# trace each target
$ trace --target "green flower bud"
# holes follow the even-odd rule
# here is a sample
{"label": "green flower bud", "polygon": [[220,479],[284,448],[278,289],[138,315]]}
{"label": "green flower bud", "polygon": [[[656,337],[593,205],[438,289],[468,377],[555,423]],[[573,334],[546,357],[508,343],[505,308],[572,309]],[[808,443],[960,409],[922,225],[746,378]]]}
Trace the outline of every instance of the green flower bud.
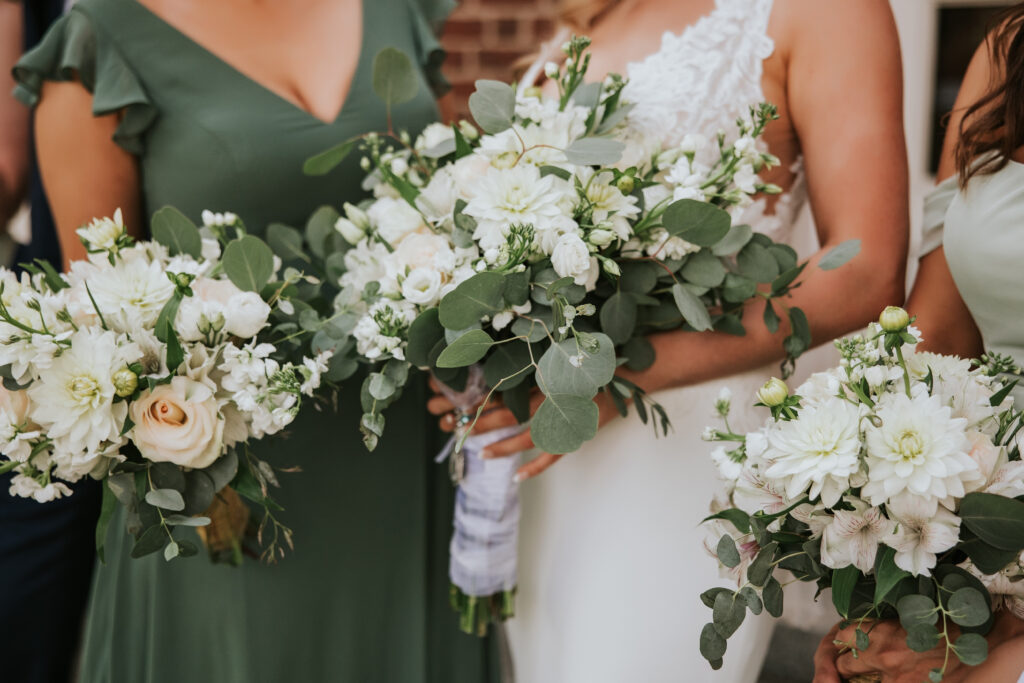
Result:
{"label": "green flower bud", "polygon": [[879,318],[879,323],[885,332],[902,332],[910,323],[910,316],[903,308],[895,306],[889,306],[884,309]]}
{"label": "green flower bud", "polygon": [[604,271],[610,275],[615,276],[621,275],[621,270],[618,264],[614,260],[608,259],[602,259],[602,267]]}
{"label": "green flower bud", "polygon": [[123,398],[130,396],[134,393],[137,388],[139,383],[137,374],[128,368],[122,368],[114,373],[111,379],[117,396]]}
{"label": "green flower bud", "polygon": [[622,175],[616,182],[616,186],[622,193],[627,195],[633,192],[635,185],[635,181],[633,177],[628,175]]}
{"label": "green flower bud", "polygon": [[537,86],[530,86],[524,90],[524,96],[529,98],[540,99],[542,96],[542,89]]}
{"label": "green flower bud", "polygon": [[185,288],[189,287],[194,279],[195,279],[193,275],[186,273],[175,273],[173,276],[173,281],[176,286],[181,288]]}
{"label": "green flower bud", "polygon": [[775,407],[783,404],[789,396],[789,391],[788,387],[782,380],[773,377],[760,388],[757,393],[757,397],[761,403],[769,407]]}
{"label": "green flower bud", "polygon": [[459,129],[463,136],[469,141],[476,140],[479,136],[479,131],[470,121],[463,119],[459,121]]}

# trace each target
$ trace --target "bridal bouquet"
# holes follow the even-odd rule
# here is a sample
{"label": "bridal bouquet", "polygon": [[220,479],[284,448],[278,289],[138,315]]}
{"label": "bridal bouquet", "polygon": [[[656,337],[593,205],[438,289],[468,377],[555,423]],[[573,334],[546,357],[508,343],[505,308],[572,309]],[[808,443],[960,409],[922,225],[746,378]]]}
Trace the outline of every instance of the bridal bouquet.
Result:
{"label": "bridal bouquet", "polygon": [[[509,84],[482,80],[468,102],[476,124],[430,125],[415,140],[401,133],[361,136],[308,161],[307,172],[325,172],[358,147],[373,198],[359,206],[347,204],[335,227],[348,243],[335,313],[350,320],[354,342],[350,356],[375,367],[364,380],[361,428],[371,450],[385,431],[385,409],[399,396],[413,366],[431,371],[465,414],[451,460],[460,490],[452,552],[453,597],[467,631],[482,631],[490,617],[510,615],[515,578],[515,526],[518,512],[513,459],[485,462],[476,456],[485,445],[510,434],[508,430],[470,437],[472,421],[495,392],[530,430],[537,447],[552,453],[572,452],[597,434],[596,393],[607,392],[625,416],[630,399],[642,421],[654,417],[656,431],[668,430],[668,416],[640,387],[614,376],[618,364],[640,371],[654,363],[654,352],[645,335],[666,329],[717,330],[742,335],[744,303],[764,299],[764,321],[774,332],[781,321],[774,301],[789,294],[805,266],[792,249],[733,221],[733,216],[757,194],[778,192],[756,174],[778,162],[758,141],[765,125],[777,115],[771,105],[760,105],[713,141],[692,134],[678,147],[666,149],[640,138],[628,125],[629,104],[621,99],[624,81],[614,74],[601,83],[585,83],[589,40],[577,37],[565,44],[566,66],[548,65],[547,74],[559,89],[556,98],[529,91],[519,95]],[[385,99],[406,96],[402,53],[384,51],[376,58],[374,82]],[[787,311],[793,332],[784,342],[791,359],[810,344],[807,320],[798,308]],[[824,259],[822,268],[836,268],[857,252],[857,243],[847,243]],[[545,397],[531,420],[530,397],[537,390]]]}
{"label": "bridal bouquet", "polygon": [[247,443],[279,432],[295,420],[303,395],[310,396],[327,368],[325,355],[282,361],[262,336],[274,308],[291,306],[282,294],[290,282],[267,285],[276,270],[270,249],[229,214],[205,214],[204,233],[173,208],[164,208],[153,216],[151,242],[134,242],[126,233],[119,210],[113,218],[97,219],[77,232],[91,254],[62,275],[42,262],[20,277],[0,269],[0,366],[4,387],[0,392],[0,471],[14,472],[10,493],[46,502],[72,493],[67,485],[87,475],[104,480],[104,501],[96,538],[101,557],[107,526],[117,502],[126,507],[128,531],[134,535],[133,558],[162,550],[166,560],[196,553],[195,545],[175,534],[176,526],[198,527],[211,551],[238,562],[249,511],[237,493],[261,505],[272,531],[266,551],[268,558],[283,552],[280,541],[290,544],[290,531],[276,521],[267,486],[276,482],[272,468],[248,452]]}
{"label": "bridal bouquet", "polygon": [[[727,639],[739,627],[747,611],[782,614],[782,588],[775,570],[786,569],[798,580],[816,582],[820,589],[831,588],[834,605],[842,618],[857,626],[855,642],[842,644],[856,651],[869,647],[872,620],[897,617],[906,630],[908,647],[921,652],[940,646],[966,664],[975,666],[988,656],[985,635],[993,623],[993,610],[1005,608],[1024,618],[1024,468],[1018,443],[1022,420],[1010,394],[1015,384],[1000,377],[1019,371],[1008,358],[992,354],[976,362],[915,350],[919,337],[905,311],[890,306],[869,335],[836,341],[843,360],[838,368],[815,374],[791,396],[783,381],[772,379],[758,392],[758,399],[772,414],[762,428],[744,435],[728,429],[728,399],[716,406],[726,425],[724,430],[709,429],[706,438],[726,444],[713,454],[728,485],[728,496],[707,521],[711,531],[708,547],[739,589],[713,588],[700,597],[714,613],[700,637],[700,650],[715,668],[721,666]],[[930,680],[941,681],[946,665],[931,672]]]}

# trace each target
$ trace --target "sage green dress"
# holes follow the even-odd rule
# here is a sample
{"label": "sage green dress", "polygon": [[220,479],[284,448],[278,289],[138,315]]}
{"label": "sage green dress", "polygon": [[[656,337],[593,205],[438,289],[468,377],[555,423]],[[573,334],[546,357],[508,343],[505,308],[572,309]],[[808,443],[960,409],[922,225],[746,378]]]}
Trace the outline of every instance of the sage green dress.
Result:
{"label": "sage green dress", "polygon": [[[165,562],[159,554],[133,561],[120,515],[110,527],[106,565],[98,567],[88,610],[81,673],[82,683],[485,683],[496,667],[487,642],[460,633],[447,602],[447,548],[451,527],[451,489],[443,468],[432,464],[440,439],[425,411],[425,387],[414,382],[388,415],[389,429],[375,453],[366,452],[359,437],[359,380],[343,386],[337,411],[311,413],[292,426],[290,438],[263,448],[262,455],[278,465],[301,465],[302,473],[284,474],[277,498],[285,508],[280,519],[295,530],[295,550],[273,567],[249,560],[240,568],[212,564],[203,556]],[[114,141],[138,156],[146,211],[172,204],[197,221],[203,209],[236,212],[256,234],[273,221],[300,226],[317,206],[359,199],[361,175],[356,155],[324,178],[305,177],[300,170],[304,159],[356,134],[385,128],[385,109],[370,87],[372,62],[379,49],[394,45],[419,61],[421,87],[416,98],[394,110],[395,126],[415,132],[439,116],[432,92],[442,84],[439,68],[443,55],[433,29],[446,16],[448,0],[371,0],[364,2],[362,56],[347,100],[333,123],[322,122],[239,72],[134,0],[81,0],[16,67],[17,95],[28,104],[36,103],[43,80],[78,80],[93,93],[93,113],[124,112]]]}

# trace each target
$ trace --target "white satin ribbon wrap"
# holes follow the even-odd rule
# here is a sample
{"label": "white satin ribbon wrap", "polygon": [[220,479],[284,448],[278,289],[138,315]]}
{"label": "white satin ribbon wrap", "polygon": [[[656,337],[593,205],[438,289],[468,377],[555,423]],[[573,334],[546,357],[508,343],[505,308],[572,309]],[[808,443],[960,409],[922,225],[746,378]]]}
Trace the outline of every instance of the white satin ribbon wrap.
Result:
{"label": "white satin ribbon wrap", "polygon": [[[486,447],[523,431],[524,427],[519,425],[467,437],[463,445],[464,473],[456,494],[453,535],[450,546],[450,579],[466,596],[483,597],[514,589],[517,583],[517,544],[520,507],[517,484],[514,479],[520,460],[519,455],[487,459],[480,458],[480,454]],[[451,454],[457,439],[453,438],[438,457],[439,462]]]}

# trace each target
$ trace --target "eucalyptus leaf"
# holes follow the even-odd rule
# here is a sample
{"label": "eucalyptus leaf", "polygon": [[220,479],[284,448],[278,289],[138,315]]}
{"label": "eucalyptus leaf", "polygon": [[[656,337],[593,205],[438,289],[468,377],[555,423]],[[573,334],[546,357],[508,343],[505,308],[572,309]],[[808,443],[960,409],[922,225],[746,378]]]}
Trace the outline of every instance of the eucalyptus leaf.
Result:
{"label": "eucalyptus leaf", "polygon": [[479,324],[482,317],[494,314],[503,310],[503,295],[505,279],[502,274],[491,271],[484,271],[473,276],[460,284],[441,300],[439,308],[439,321],[447,330],[462,330]]}
{"label": "eucalyptus leaf", "polygon": [[224,250],[222,261],[225,273],[231,281],[241,290],[259,292],[272,276],[274,267],[273,254],[269,246],[261,240],[250,235],[245,235],[227,244]]}
{"label": "eucalyptus leaf", "polygon": [[490,356],[484,364],[484,377],[487,385],[493,388],[499,386],[503,391],[507,391],[518,386],[530,376],[530,372],[525,370],[532,362],[528,344],[522,341],[513,341],[496,345]]}
{"label": "eucalyptus leaf", "polygon": [[147,492],[145,497],[146,502],[155,507],[173,511],[179,512],[185,509],[185,502],[181,493],[173,489],[154,489]]}
{"label": "eucalyptus leaf", "polygon": [[614,376],[616,364],[613,344],[610,338],[598,332],[594,336],[598,343],[597,350],[588,352],[582,349],[574,337],[556,344],[552,344],[539,360],[537,373],[538,385],[546,395],[569,394],[588,399],[592,399],[602,387],[610,382]]}
{"label": "eucalyptus leaf", "polygon": [[955,591],[948,601],[947,608],[953,621],[960,626],[969,627],[979,626],[985,623],[990,618],[990,603],[987,597],[971,587],[964,587]]}
{"label": "eucalyptus leaf", "polygon": [[655,360],[656,355],[653,346],[647,338],[638,336],[632,338],[625,343],[622,348],[622,356],[627,359],[626,367],[635,372],[640,372],[646,370],[652,366]]}
{"label": "eucalyptus leaf", "polygon": [[181,493],[185,491],[186,485],[186,481],[184,473],[179,466],[169,462],[156,462],[151,465],[149,469],[149,477],[152,483],[152,487],[156,489],[172,489]]}
{"label": "eucalyptus leaf", "polygon": [[746,601],[739,598],[738,594],[723,591],[716,596],[713,609],[713,623],[715,628],[722,637],[727,639],[737,630],[744,620],[746,613]]}
{"label": "eucalyptus leaf", "polygon": [[534,343],[541,342],[546,336],[546,332],[539,318],[536,314],[531,314],[530,318],[519,318],[514,321],[512,325],[512,331],[516,336],[525,337],[529,342]]}
{"label": "eucalyptus leaf", "polygon": [[833,270],[845,264],[858,255],[861,249],[861,239],[853,239],[842,242],[825,254],[819,262],[817,266],[823,270]]}
{"label": "eucalyptus leaf", "polygon": [[514,114],[515,102],[515,92],[508,84],[498,81],[481,79],[475,82],[476,91],[469,96],[468,104],[471,114],[478,125],[487,133],[492,135],[502,132],[511,127]]}
{"label": "eucalyptus leaf", "polygon": [[373,61],[372,82],[373,90],[389,109],[395,105],[401,104],[411,100],[416,96],[419,85],[416,69],[408,55],[395,47],[385,47],[377,53]]}
{"label": "eucalyptus leaf", "polygon": [[619,161],[625,148],[625,143],[610,138],[584,137],[573,141],[564,151],[566,159],[569,163],[579,166],[609,166]]}
{"label": "eucalyptus leaf", "polygon": [[721,636],[714,624],[710,623],[703,627],[700,638],[700,652],[707,660],[712,661],[721,659],[725,654],[727,645],[726,639]]}
{"label": "eucalyptus leaf", "polygon": [[310,258],[303,249],[303,238],[300,232],[294,228],[280,223],[271,223],[267,229],[267,242],[273,252],[286,262],[296,260],[309,262]]}
{"label": "eucalyptus leaf", "polygon": [[775,541],[763,546],[747,569],[747,578],[752,585],[760,587],[764,586],[770,576],[772,575],[773,567],[772,563],[774,559],[775,552],[779,545]]}
{"label": "eucalyptus leaf", "polygon": [[988,642],[983,636],[975,633],[964,633],[958,638],[954,644],[954,649],[959,659],[965,664],[969,666],[976,666],[982,663],[987,659],[988,653]]}
{"label": "eucalyptus leaf", "polygon": [[597,434],[599,414],[597,405],[592,399],[572,394],[548,394],[535,413],[531,425],[531,435],[537,447],[546,452],[556,454],[573,452]]}
{"label": "eucalyptus leaf", "polygon": [[712,247],[728,234],[731,224],[730,215],[725,210],[705,202],[689,199],[682,199],[669,204],[662,217],[663,225],[669,234],[696,245],[704,247]]}
{"label": "eucalyptus leaf", "polygon": [[151,234],[153,239],[167,248],[172,256],[183,254],[197,258],[201,258],[202,244],[201,235],[195,224],[176,208],[169,206],[165,206],[154,213],[151,220]]}
{"label": "eucalyptus leaf", "polygon": [[392,397],[395,393],[397,387],[392,379],[382,373],[372,373],[369,377],[368,391],[373,398],[379,401],[384,401]]}
{"label": "eucalyptus leaf", "polygon": [[616,292],[601,306],[600,315],[601,328],[616,345],[622,345],[631,338],[636,327],[637,315],[637,303],[630,293]]}
{"label": "eucalyptus leaf", "polygon": [[431,365],[429,355],[431,350],[438,341],[444,338],[444,330],[439,321],[439,310],[435,308],[430,308],[421,313],[413,322],[409,329],[406,356],[410,363],[424,369]]}
{"label": "eucalyptus leaf", "polygon": [[897,610],[901,624],[908,631],[919,625],[934,625],[938,619],[938,610],[933,600],[925,595],[911,594],[900,599],[897,604]]}
{"label": "eucalyptus leaf", "polygon": [[720,259],[709,252],[703,250],[689,256],[686,262],[680,271],[680,275],[688,282],[704,287],[713,288],[722,284],[725,279],[727,271]]}
{"label": "eucalyptus leaf", "polygon": [[161,550],[169,539],[168,534],[162,526],[158,524],[148,528],[138,537],[133,546],[130,556],[136,559],[153,553]]}
{"label": "eucalyptus leaf", "polygon": [[772,616],[777,618],[783,615],[783,591],[781,585],[778,580],[770,576],[762,592],[762,597],[765,610]]}
{"label": "eucalyptus leaf", "polygon": [[320,206],[312,213],[305,226],[305,237],[313,254],[321,258],[325,257],[328,252],[328,241],[330,237],[336,234],[335,226],[340,216],[337,210],[330,206]]}
{"label": "eucalyptus leaf", "polygon": [[753,234],[751,226],[744,224],[739,224],[730,227],[728,233],[712,246],[712,253],[716,256],[724,257],[734,255],[749,242]]}
{"label": "eucalyptus leaf", "polygon": [[177,543],[173,541],[169,542],[164,548],[164,557],[165,561],[170,561],[177,557],[180,551],[179,547]]}
{"label": "eucalyptus leaf", "polygon": [[723,565],[729,568],[736,567],[740,562],[740,556],[734,541],[730,535],[727,534],[722,536],[717,545],[716,553],[719,560]]}
{"label": "eucalyptus leaf", "polygon": [[360,138],[354,137],[309,158],[303,163],[303,173],[310,176],[320,176],[326,174],[342,163],[355,147]]}
{"label": "eucalyptus leaf", "polygon": [[778,263],[769,250],[757,242],[751,241],[737,254],[737,265],[741,274],[760,283],[771,283],[779,274],[779,268]]}
{"label": "eucalyptus leaf", "polygon": [[169,525],[174,526],[197,527],[203,527],[211,524],[211,518],[203,516],[190,516],[176,514],[165,517],[165,522]]}
{"label": "eucalyptus leaf", "polygon": [[679,283],[672,286],[672,293],[676,306],[686,322],[697,331],[704,331],[712,329],[711,320],[706,308],[699,298]]}
{"label": "eucalyptus leaf", "polygon": [[746,603],[747,607],[753,615],[759,615],[762,611],[763,607],[763,603],[761,599],[758,595],[755,589],[749,586],[746,586],[739,591],[741,597]]}
{"label": "eucalyptus leaf", "polygon": [[474,364],[483,358],[494,343],[493,339],[483,330],[470,330],[456,339],[444,349],[437,359],[436,363],[437,367],[446,368],[464,367]]}

